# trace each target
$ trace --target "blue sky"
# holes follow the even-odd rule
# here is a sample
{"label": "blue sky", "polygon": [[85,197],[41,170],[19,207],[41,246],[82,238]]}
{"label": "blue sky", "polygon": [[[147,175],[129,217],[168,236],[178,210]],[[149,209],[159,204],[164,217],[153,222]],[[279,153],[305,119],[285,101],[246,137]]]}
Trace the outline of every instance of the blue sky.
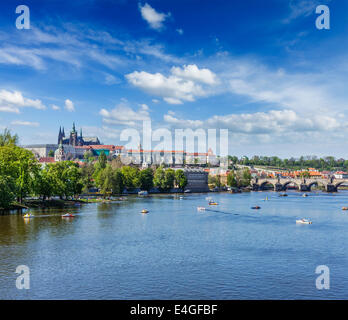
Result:
{"label": "blue sky", "polygon": [[[3,0],[0,4],[0,129],[7,127],[18,133],[22,144],[35,143],[56,143],[59,126],[63,126],[68,132],[74,120],[78,128],[82,127],[85,135],[96,135],[106,144],[119,144],[120,132],[126,128],[140,128],[141,121],[151,119],[153,128],[229,129],[229,153],[237,155],[277,155],[283,157],[306,155],[348,157],[345,138],[348,130],[347,85],[348,57],[348,1],[344,0],[277,0],[193,1],[187,0],[165,1],[87,0],[83,1],[29,0],[22,2]],[[316,18],[315,7],[321,4],[329,5],[331,30],[318,30],[315,25]],[[30,10],[30,30],[17,30],[15,9],[18,4],[26,4]]]}

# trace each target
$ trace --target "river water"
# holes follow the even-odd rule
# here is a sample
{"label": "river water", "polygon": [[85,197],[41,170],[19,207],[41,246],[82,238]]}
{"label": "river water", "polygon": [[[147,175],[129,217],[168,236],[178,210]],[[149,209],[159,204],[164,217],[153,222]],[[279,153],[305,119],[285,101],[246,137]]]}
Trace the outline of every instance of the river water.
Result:
{"label": "river water", "polygon": [[[171,195],[160,195],[145,197],[129,196],[126,201],[115,203],[100,203],[88,204],[69,210],[77,214],[74,219],[61,219],[62,210],[33,210],[35,217],[26,222],[20,215],[0,216],[0,299],[344,299],[348,298],[348,211],[341,211],[342,207],[348,205],[348,192],[341,190],[338,194],[312,193],[306,199],[297,192],[288,192],[289,197],[280,197],[275,192],[257,192],[237,194],[187,194],[182,197]],[[30,270],[30,290],[17,290],[16,285],[16,269],[18,265],[27,265]],[[330,268],[330,290],[320,290],[316,288],[316,268],[321,264]],[[300,218],[308,218],[313,221],[313,225],[298,225],[294,222]],[[206,196],[218,202],[219,206],[208,206]],[[197,211],[198,206],[209,207],[209,211]],[[139,212],[146,207],[150,213],[144,216]],[[254,205],[260,205],[262,210],[251,210]],[[263,201],[267,196],[270,201]]]}

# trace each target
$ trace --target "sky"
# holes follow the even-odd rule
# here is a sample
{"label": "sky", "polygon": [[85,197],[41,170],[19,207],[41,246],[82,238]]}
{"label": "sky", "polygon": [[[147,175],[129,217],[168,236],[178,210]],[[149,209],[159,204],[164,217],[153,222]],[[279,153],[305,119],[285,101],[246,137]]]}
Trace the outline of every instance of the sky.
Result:
{"label": "sky", "polygon": [[[56,143],[60,125],[68,134],[74,121],[78,130],[82,128],[84,136],[97,136],[105,144],[120,144],[120,133],[127,128],[141,129],[143,120],[151,120],[153,129],[164,128],[174,133],[174,129],[229,129],[229,153],[238,156],[268,155],[286,158],[306,155],[348,157],[346,137],[348,132],[348,49],[348,0],[239,0],[229,1],[213,0],[150,0],[146,1],[120,0],[27,0],[23,2],[12,0],[1,0],[0,5],[0,130],[7,128],[19,135],[21,144]],[[16,6],[24,4],[30,9],[30,29],[16,29]],[[317,29],[317,5],[327,5],[330,10],[330,29]]]}

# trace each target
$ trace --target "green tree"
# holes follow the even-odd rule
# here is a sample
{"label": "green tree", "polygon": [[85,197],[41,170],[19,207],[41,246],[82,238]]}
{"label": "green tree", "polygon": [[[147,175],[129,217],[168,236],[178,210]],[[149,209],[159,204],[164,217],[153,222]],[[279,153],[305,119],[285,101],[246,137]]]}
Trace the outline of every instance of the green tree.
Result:
{"label": "green tree", "polygon": [[121,168],[121,171],[124,177],[124,181],[125,187],[130,188],[135,188],[139,186],[139,169],[135,167],[127,166],[125,166]]}
{"label": "green tree", "polygon": [[111,167],[112,166],[107,165],[106,168],[101,171],[100,176],[100,185],[99,185],[101,192],[104,196],[104,198],[107,194],[112,192],[113,184],[113,171]]}
{"label": "green tree", "polygon": [[82,175],[81,170],[77,164],[71,161],[63,161],[55,163],[49,166],[50,173],[54,182],[54,194],[60,196],[60,198],[67,198],[76,195],[80,194],[82,192],[83,184]]}
{"label": "green tree", "polygon": [[238,180],[234,170],[233,170],[229,172],[227,176],[227,185],[231,187],[238,187]]}
{"label": "green tree", "polygon": [[107,164],[107,157],[104,151],[102,151],[99,156],[98,158],[98,162],[99,166],[101,169],[105,169]]}
{"label": "green tree", "polygon": [[34,194],[40,197],[44,200],[51,197],[54,193],[55,189],[55,182],[54,178],[52,174],[52,170],[50,170],[52,164],[50,164],[39,170],[34,174],[33,189],[33,194]]}
{"label": "green tree", "polygon": [[12,178],[7,176],[0,176],[0,191],[1,189],[0,196],[0,208],[7,209],[15,199],[15,195],[13,191],[14,189],[14,183]]}
{"label": "green tree", "polygon": [[249,186],[252,178],[250,172],[251,171],[247,168],[245,168],[242,172],[239,184],[240,187],[245,187]]}
{"label": "green tree", "polygon": [[169,190],[174,187],[175,177],[175,171],[172,169],[169,168],[165,170],[164,180],[164,184],[162,185],[162,189],[167,190]]}
{"label": "green tree", "polygon": [[81,170],[77,164],[73,162],[68,162],[67,165],[66,172],[65,170],[66,188],[65,194],[68,198],[68,196],[73,196],[81,194],[83,187]]}
{"label": "green tree", "polygon": [[179,169],[181,170],[176,170],[175,175],[175,183],[180,189],[184,189],[186,187],[187,183],[187,179],[185,175],[183,170]]}
{"label": "green tree", "polygon": [[24,197],[28,195],[32,190],[34,176],[36,171],[39,170],[39,165],[33,153],[29,151],[14,145],[9,144],[0,148],[0,176],[8,176],[13,178],[14,184],[14,192],[18,201],[21,203]]}
{"label": "green tree", "polygon": [[84,158],[87,162],[91,162],[94,161],[95,157],[96,156],[94,156],[92,151],[89,150],[85,152],[83,156]]}
{"label": "green tree", "polygon": [[154,176],[154,180],[153,181],[155,186],[160,189],[162,190],[165,188],[163,188],[165,184],[165,172],[162,165],[160,167],[156,169]]}
{"label": "green tree", "polygon": [[88,163],[84,163],[81,168],[81,177],[85,192],[86,191],[87,191],[95,185],[94,183],[95,183],[93,178],[95,169],[92,163],[90,162],[86,162]]}
{"label": "green tree", "polygon": [[112,188],[114,194],[122,194],[124,189],[124,178],[122,173],[120,169],[117,169],[113,171]]}
{"label": "green tree", "polygon": [[303,178],[310,178],[310,174],[309,171],[304,171],[300,173],[300,177]]}
{"label": "green tree", "polygon": [[0,147],[10,145],[16,145],[18,142],[18,135],[12,135],[10,129],[9,131],[6,127],[1,135],[0,133]]}
{"label": "green tree", "polygon": [[146,168],[148,169],[141,170],[139,174],[139,187],[143,190],[149,191],[154,185],[154,177],[153,170],[150,168]]}
{"label": "green tree", "polygon": [[51,149],[48,153],[48,157],[54,157],[54,151],[52,150]]}

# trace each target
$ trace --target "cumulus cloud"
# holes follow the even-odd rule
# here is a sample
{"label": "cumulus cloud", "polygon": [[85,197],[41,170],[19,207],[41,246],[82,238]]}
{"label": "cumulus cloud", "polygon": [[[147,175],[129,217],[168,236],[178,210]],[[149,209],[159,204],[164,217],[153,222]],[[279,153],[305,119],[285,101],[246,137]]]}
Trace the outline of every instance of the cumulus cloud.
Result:
{"label": "cumulus cloud", "polygon": [[215,74],[213,72],[206,68],[198,69],[197,65],[192,64],[194,65],[184,65],[183,68],[177,67],[172,67],[171,72],[174,75],[180,78],[204,83],[212,85],[216,83],[217,82],[217,78]]}
{"label": "cumulus cloud", "polygon": [[32,100],[34,99],[25,98],[20,91],[12,91],[4,90],[4,89],[0,91],[0,112],[5,112],[20,113],[21,108],[27,107],[31,107],[37,109],[42,110],[46,109],[46,106],[38,99]]}
{"label": "cumulus cloud", "polygon": [[223,128],[228,129],[232,133],[236,133],[250,135],[280,135],[289,134],[295,132],[325,132],[337,130],[344,130],[348,128],[345,122],[334,117],[323,114],[318,114],[304,117],[292,110],[271,110],[268,112],[263,112],[236,114],[229,114],[221,116],[215,115],[205,120],[195,120],[181,119],[177,118],[171,113],[164,115],[164,121],[169,124],[177,127],[202,128]]}
{"label": "cumulus cloud", "polygon": [[195,65],[186,65],[182,68],[178,67],[174,67],[171,69],[171,73],[168,77],[160,73],[153,74],[143,71],[140,72],[136,71],[126,75],[126,79],[133,85],[151,94],[162,97],[168,104],[181,104],[185,101],[195,101],[196,98],[206,96],[209,92],[207,87],[202,88],[202,84],[209,85],[214,85],[217,81],[216,75],[208,69],[200,69]]}
{"label": "cumulus cloud", "polygon": [[67,99],[65,100],[65,104],[64,106],[66,110],[70,112],[74,112],[75,111],[75,107],[73,102],[69,99]]}
{"label": "cumulus cloud", "polygon": [[99,113],[103,118],[103,122],[107,124],[114,125],[118,125],[135,126],[137,121],[150,120],[149,112],[149,108],[146,104],[142,104],[138,110],[134,110],[129,106],[127,102],[122,102],[113,109],[109,110],[102,108]]}
{"label": "cumulus cloud", "polygon": [[149,24],[150,28],[154,29],[155,30],[160,30],[163,28],[163,24],[167,17],[170,16],[170,13],[167,14],[158,12],[148,4],[146,2],[143,6],[139,3],[139,7],[141,14],[142,18]]}
{"label": "cumulus cloud", "polygon": [[54,105],[51,105],[52,110],[56,111],[60,110],[60,107],[56,105],[52,104]]}
{"label": "cumulus cloud", "polygon": [[242,74],[230,75],[226,81],[229,87],[230,92],[239,95],[247,97],[253,102],[272,104],[278,108],[283,108],[292,109],[300,111],[307,110],[331,110],[333,102],[337,108],[343,105],[330,93],[329,87],[320,80],[321,76],[314,74],[288,74],[283,70],[273,71],[263,67],[254,66],[254,69],[250,66],[246,66]]}

